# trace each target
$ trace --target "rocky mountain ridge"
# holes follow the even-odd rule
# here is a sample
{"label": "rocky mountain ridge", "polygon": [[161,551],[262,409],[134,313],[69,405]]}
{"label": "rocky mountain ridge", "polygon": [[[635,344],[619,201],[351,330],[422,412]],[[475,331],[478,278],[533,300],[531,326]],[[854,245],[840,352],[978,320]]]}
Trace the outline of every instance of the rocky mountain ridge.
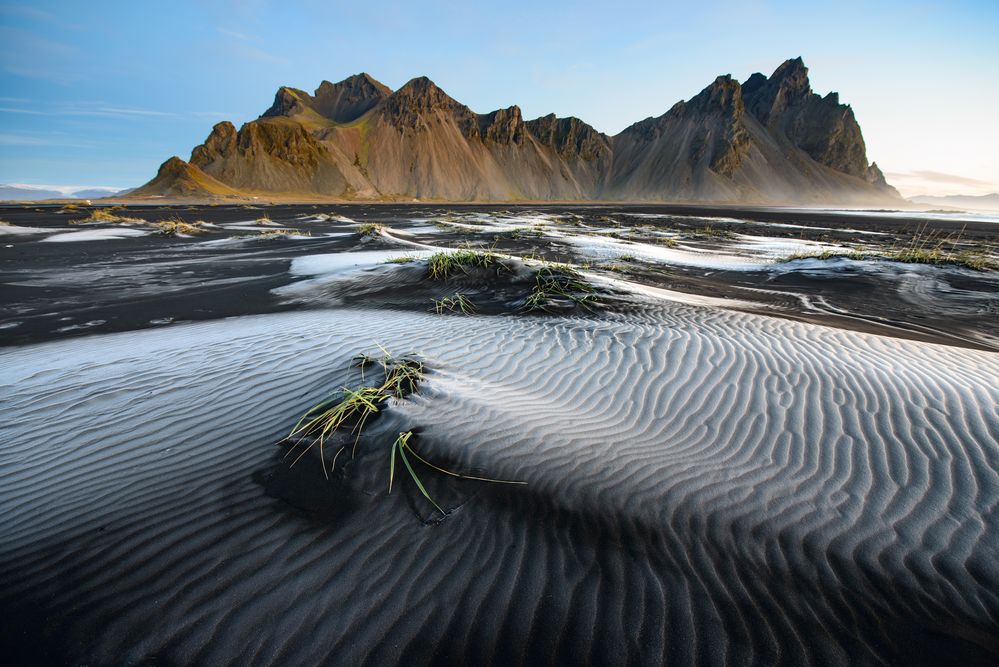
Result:
{"label": "rocky mountain ridge", "polygon": [[[416,199],[455,201],[508,201],[667,200],[815,204],[882,204],[899,198],[875,164],[867,164],[865,141],[850,106],[840,104],[836,92],[822,97],[812,92],[804,63],[799,58],[785,62],[769,77],[756,73],[743,83],[723,75],[688,101],[679,102],[661,116],[640,121],[611,138],[578,119],[550,115],[526,121],[517,105],[479,115],[424,77],[415,78],[394,92],[367,74],[354,75],[336,84],[324,80],[313,94],[287,87],[279,88],[272,105],[261,117],[238,128],[228,121],[217,124],[203,144],[194,148],[189,163],[171,157],[170,168],[131,194],[134,198],[254,195],[291,198]],[[184,180],[183,185],[170,184],[170,174]],[[195,183],[210,185],[199,194]]]}

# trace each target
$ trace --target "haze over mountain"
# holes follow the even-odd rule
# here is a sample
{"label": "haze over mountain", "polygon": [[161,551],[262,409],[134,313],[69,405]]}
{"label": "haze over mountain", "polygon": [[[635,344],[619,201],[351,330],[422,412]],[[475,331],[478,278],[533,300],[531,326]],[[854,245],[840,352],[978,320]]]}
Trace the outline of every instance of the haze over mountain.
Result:
{"label": "haze over mountain", "polygon": [[992,194],[978,195],[918,196],[909,198],[909,201],[917,204],[965,209],[988,211],[999,211],[999,193],[990,193]]}
{"label": "haze over mountain", "polygon": [[480,115],[454,99],[425,77],[413,79],[394,92],[365,73],[335,83],[323,81],[313,94],[285,86],[279,89],[272,105],[261,117],[236,129],[231,122],[219,122],[187,162],[175,157],[165,162],[156,178],[131,193],[130,197],[206,198],[257,195],[293,198],[418,199],[457,201],[573,200],[696,201],[856,205],[903,203],[897,192],[887,184],[876,164],[868,164],[863,136],[850,106],[840,104],[836,92],[822,97],[812,92],[805,65],[800,58],[784,62],[770,77],[757,73],[743,83],[722,75],[692,99],[678,103],[660,117],[643,119],[611,138],[578,119],[548,116],[526,121],[517,105]]}

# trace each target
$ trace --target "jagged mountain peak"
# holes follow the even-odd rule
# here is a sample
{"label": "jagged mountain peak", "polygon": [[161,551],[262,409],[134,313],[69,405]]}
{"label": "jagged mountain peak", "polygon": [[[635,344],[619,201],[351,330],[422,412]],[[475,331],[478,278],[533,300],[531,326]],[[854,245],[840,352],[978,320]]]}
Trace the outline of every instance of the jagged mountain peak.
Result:
{"label": "jagged mountain peak", "polygon": [[315,92],[315,96],[319,96],[320,91],[330,89],[372,89],[386,96],[392,93],[391,89],[366,72],[362,72],[350,76],[337,83],[332,83],[327,80],[323,80]]}
{"label": "jagged mountain peak", "polygon": [[391,95],[393,91],[364,72],[349,77],[337,83],[333,83],[323,80],[312,95],[300,89],[282,85],[278,90],[272,105],[261,117],[287,117],[304,116],[312,112],[323,118],[338,123],[348,123],[356,119]]}
{"label": "jagged mountain peak", "polygon": [[731,75],[726,74],[717,77],[713,82],[685,104],[684,113],[710,113],[716,111],[731,113],[741,113],[743,108],[742,92],[739,82],[733,79]]}

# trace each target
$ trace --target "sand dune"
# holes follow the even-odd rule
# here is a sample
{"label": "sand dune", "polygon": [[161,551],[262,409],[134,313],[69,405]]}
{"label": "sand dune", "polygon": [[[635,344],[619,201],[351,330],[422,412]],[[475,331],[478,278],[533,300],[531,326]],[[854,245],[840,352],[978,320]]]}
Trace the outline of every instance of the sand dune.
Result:
{"label": "sand dune", "polygon": [[[994,510],[999,500],[999,355],[900,340],[697,306],[649,304],[630,313],[588,318],[450,317],[358,309],[275,314],[6,349],[0,357],[2,520],[0,604],[6,611],[1,635],[10,655],[33,662],[292,663],[380,664],[541,662],[738,663],[994,661],[999,655],[999,527]],[[424,356],[432,372],[421,394],[394,403],[362,440],[360,456],[327,481],[309,459],[290,470],[276,459],[277,443],[303,410],[349,379],[349,358],[376,345]],[[432,492],[451,512],[441,524],[409,483],[387,497],[388,446],[395,432],[414,428],[423,454],[456,469],[529,483],[526,487],[430,479]]]}

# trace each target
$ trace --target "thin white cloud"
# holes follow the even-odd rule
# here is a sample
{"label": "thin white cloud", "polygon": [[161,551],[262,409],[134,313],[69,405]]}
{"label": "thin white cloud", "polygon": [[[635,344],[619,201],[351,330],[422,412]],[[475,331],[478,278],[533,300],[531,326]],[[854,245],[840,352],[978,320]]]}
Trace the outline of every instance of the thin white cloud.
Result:
{"label": "thin white cloud", "polygon": [[140,116],[153,117],[176,116],[171,112],[167,112],[135,108],[109,107],[102,107],[90,112],[82,111],[76,112],[82,115],[99,115],[122,116]]}
{"label": "thin white cloud", "polygon": [[254,38],[246,34],[239,32],[222,28],[217,28],[217,31],[221,34],[242,41],[250,41]]}
{"label": "thin white cloud", "polygon": [[47,137],[42,137],[26,134],[2,133],[0,136],[0,146],[48,146],[78,148],[93,148],[96,144],[90,142],[68,141],[64,141]]}
{"label": "thin white cloud", "polygon": [[182,112],[164,111],[132,107],[102,106],[96,103],[84,103],[75,105],[70,105],[48,109],[33,109],[8,106],[0,107],[0,113],[51,116],[129,118],[133,119],[152,118],[180,118],[185,117],[224,118],[230,115],[219,111],[186,111]]}
{"label": "thin white cloud", "polygon": [[974,187],[989,187],[994,186],[994,184],[984,180],[952,174],[930,170],[912,170],[914,171],[900,173],[896,172],[891,173],[893,177],[903,179],[915,179],[967,186]]}
{"label": "thin white cloud", "polygon": [[26,114],[31,115],[52,115],[41,111],[29,109],[23,109],[7,107],[0,107],[0,113]]}
{"label": "thin white cloud", "polygon": [[284,65],[290,64],[291,61],[286,58],[273,54],[251,45],[243,43],[235,43],[228,47],[232,55],[238,58]]}
{"label": "thin white cloud", "polygon": [[54,14],[36,8],[23,5],[11,5],[10,4],[0,6],[0,13],[38,20],[48,21],[52,21],[56,18]]}

